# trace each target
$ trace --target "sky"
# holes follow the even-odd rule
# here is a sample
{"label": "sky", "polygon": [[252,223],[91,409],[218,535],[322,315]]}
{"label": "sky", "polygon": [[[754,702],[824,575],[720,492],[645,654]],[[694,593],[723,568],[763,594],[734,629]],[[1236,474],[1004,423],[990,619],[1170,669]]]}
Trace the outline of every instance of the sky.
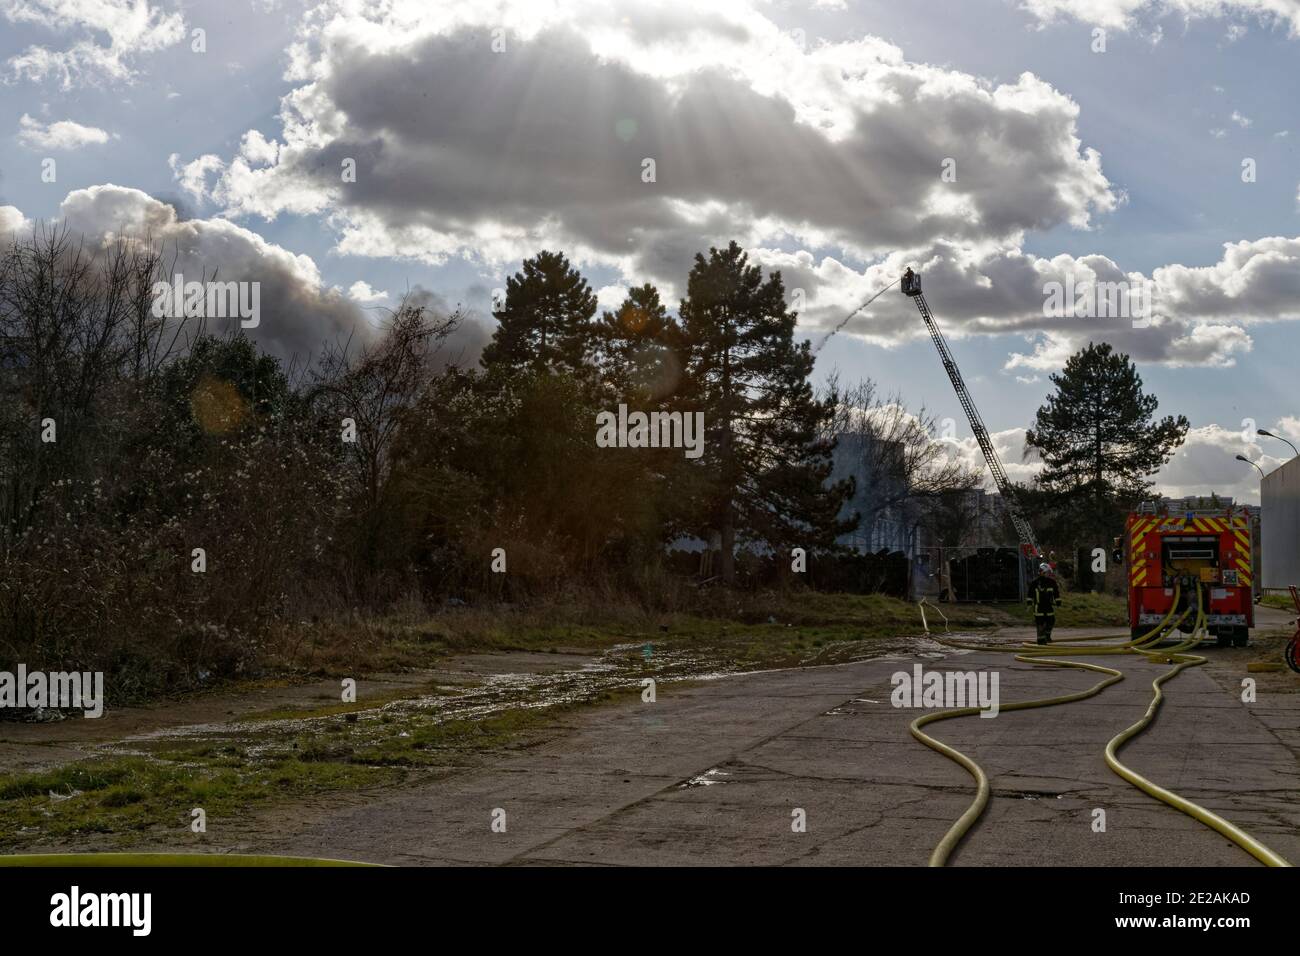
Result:
{"label": "sky", "polygon": [[[819,346],[816,377],[872,378],[883,391],[953,422],[952,451],[978,464],[979,451],[913,304],[892,291],[849,319],[853,308],[913,266],[1013,479],[1029,479],[1038,464],[1024,457],[1023,436],[1067,356],[1090,341],[1106,341],[1133,357],[1162,414],[1185,414],[1193,425],[1184,446],[1157,478],[1158,490],[1174,495],[1219,493],[1257,504],[1259,472],[1234,458],[1242,453],[1268,472],[1293,454],[1285,443],[1253,434],[1261,426],[1300,443],[1294,348],[1300,302],[1300,0],[613,0],[441,0],[0,0],[0,236],[59,222],[95,240],[144,233],[176,249],[178,269],[262,282],[264,322],[253,334],[280,356],[307,356],[338,336],[370,334],[405,293],[439,308],[470,310],[458,344],[471,357],[491,334],[490,299],[525,257],[545,248],[564,250],[612,310],[629,286],[651,281],[676,303],[696,253],[736,238],[765,270],[779,270],[800,316],[799,332]],[[1046,308],[1052,282],[1083,289],[1098,281],[1149,291],[1142,317]]]}

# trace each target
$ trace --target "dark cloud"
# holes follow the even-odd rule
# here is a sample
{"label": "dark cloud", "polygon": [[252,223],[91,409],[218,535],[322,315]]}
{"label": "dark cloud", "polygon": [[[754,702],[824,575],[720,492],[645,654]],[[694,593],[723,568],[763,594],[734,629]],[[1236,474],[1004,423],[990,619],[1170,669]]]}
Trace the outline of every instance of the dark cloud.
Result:
{"label": "dark cloud", "polygon": [[[419,18],[401,28],[388,48],[349,39],[368,14],[337,9],[315,17],[306,33],[316,81],[300,87],[284,101],[286,141],[274,165],[254,170],[236,156],[218,178],[212,195],[232,211],[271,216],[286,210],[334,211],[341,226],[343,251],[442,261],[452,254],[508,262],[547,244],[570,250],[576,260],[619,265],[630,280],[678,280],[695,252],[731,238],[785,235],[805,246],[831,246],[868,254],[937,240],[982,241],[1066,222],[1080,224],[1116,203],[1095,153],[1080,149],[1074,102],[1029,74],[997,87],[964,74],[907,62],[896,48],[874,39],[801,50],[755,8],[725,15],[713,6],[620,16],[597,5],[563,4],[554,24],[526,35],[507,34],[505,52],[491,52],[489,32],[499,14],[458,8],[455,16]],[[339,183],[340,162],[356,160],[357,182]],[[939,179],[945,158],[958,164],[954,183]],[[656,182],[642,182],[642,160],[656,162]]]}

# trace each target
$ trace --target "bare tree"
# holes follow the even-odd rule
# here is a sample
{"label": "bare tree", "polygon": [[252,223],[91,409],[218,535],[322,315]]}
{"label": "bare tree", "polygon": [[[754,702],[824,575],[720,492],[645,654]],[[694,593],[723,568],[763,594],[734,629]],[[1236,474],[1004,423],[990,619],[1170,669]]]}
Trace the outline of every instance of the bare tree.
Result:
{"label": "bare tree", "polygon": [[459,312],[437,317],[405,298],[389,315],[389,319],[378,338],[355,349],[351,340],[327,347],[315,371],[311,395],[333,427],[342,429],[345,419],[353,422],[354,440],[344,444],[345,458],[354,464],[363,499],[364,550],[372,559],[377,545],[381,496],[389,472],[394,442],[406,416],[410,414],[435,375],[435,357],[462,320]]}
{"label": "bare tree", "polygon": [[[88,247],[65,227],[39,225],[29,234],[18,237],[0,255],[0,544],[27,528],[53,475],[79,473],[75,465],[93,454],[97,435],[109,416],[102,413],[119,382],[132,381],[138,389],[176,350],[186,321],[153,316],[153,287],[162,275],[163,254],[148,238],[120,237],[107,245]],[[41,441],[41,421],[52,420],[58,441]]]}

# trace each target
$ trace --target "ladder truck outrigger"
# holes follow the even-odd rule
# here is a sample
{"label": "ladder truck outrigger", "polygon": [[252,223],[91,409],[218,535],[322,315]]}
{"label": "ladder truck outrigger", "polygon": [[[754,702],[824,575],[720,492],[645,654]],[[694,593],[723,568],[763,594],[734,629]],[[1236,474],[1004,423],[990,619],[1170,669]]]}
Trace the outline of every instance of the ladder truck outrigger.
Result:
{"label": "ladder truck outrigger", "polygon": [[1022,558],[1035,562],[1041,559],[1042,555],[1031,526],[1020,508],[1016,495],[980,415],[944,337],[939,329],[922,291],[920,275],[908,267],[901,279],[901,291],[913,299],[924,321],[986,461],[1019,539]]}

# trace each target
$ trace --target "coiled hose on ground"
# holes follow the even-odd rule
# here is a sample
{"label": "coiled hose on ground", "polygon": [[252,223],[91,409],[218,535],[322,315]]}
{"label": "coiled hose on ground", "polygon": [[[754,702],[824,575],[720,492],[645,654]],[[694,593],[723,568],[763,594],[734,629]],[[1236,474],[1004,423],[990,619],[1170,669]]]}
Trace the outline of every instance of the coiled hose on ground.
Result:
{"label": "coiled hose on ground", "polygon": [[[1025,644],[979,644],[955,641],[932,634],[931,638],[946,646],[972,650],[1013,651],[1018,662],[1082,669],[1107,675],[1104,679],[1084,691],[1000,705],[1000,711],[1021,710],[1069,703],[1093,697],[1109,686],[1124,679],[1123,671],[1102,665],[1045,656],[1066,650],[1071,656],[1141,654],[1151,661],[1173,664],[1173,668],[1157,676],[1152,682],[1153,698],[1143,717],[1111,739],[1105,747],[1104,757],[1108,767],[1120,777],[1150,795],[1214,829],[1268,866],[1291,866],[1283,857],[1221,816],[1150,781],[1119,760],[1118,751],[1152,723],[1163,699],[1162,685],[1185,669],[1207,663],[1207,658],[1182,652],[1199,643],[1206,625],[1201,591],[1198,587],[1196,615],[1190,637],[1175,646],[1162,650],[1155,647],[1180,626],[1192,609],[1189,605],[1176,620],[1172,618],[1179,603],[1180,589],[1176,589],[1170,610],[1156,627],[1142,636],[1119,644],[1098,645],[1058,644],[1051,647]],[[913,737],[962,766],[976,781],[976,796],[968,808],[949,829],[930,855],[929,866],[942,866],[982,814],[992,793],[987,776],[979,765],[968,756],[920,730],[928,724],[979,713],[979,707],[965,707],[922,715],[908,726]],[[925,619],[923,599],[920,607],[927,635],[930,631]]]}

